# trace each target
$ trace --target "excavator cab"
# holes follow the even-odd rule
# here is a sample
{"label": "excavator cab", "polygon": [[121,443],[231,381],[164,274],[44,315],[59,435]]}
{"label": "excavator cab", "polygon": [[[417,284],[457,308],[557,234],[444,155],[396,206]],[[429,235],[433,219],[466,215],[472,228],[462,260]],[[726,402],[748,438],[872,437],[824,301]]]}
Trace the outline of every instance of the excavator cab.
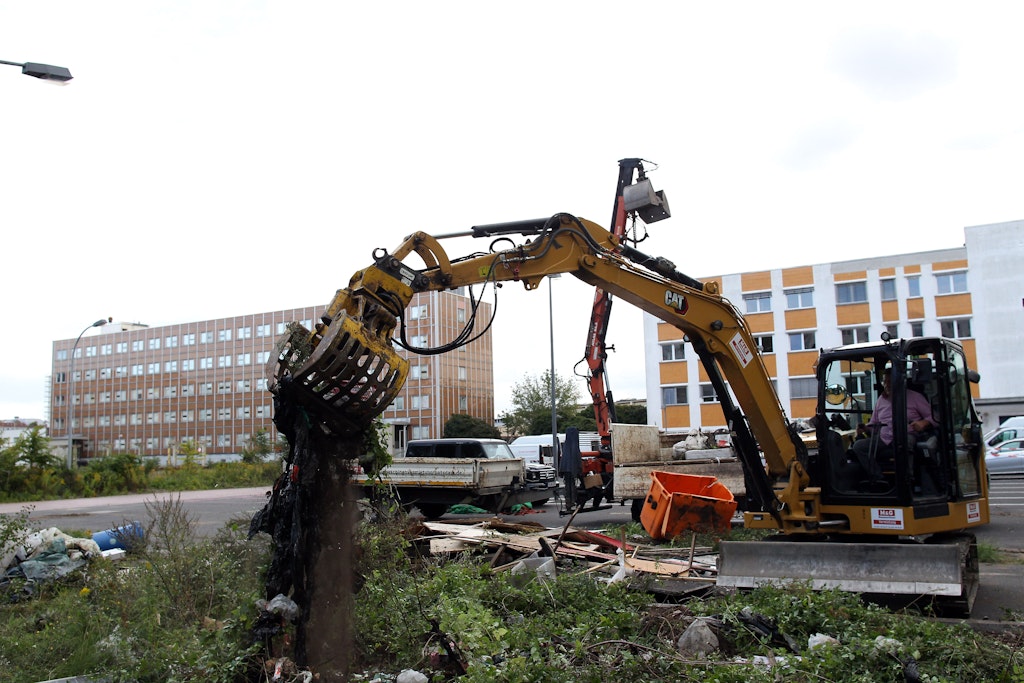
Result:
{"label": "excavator cab", "polygon": [[[938,338],[918,338],[854,345],[823,351],[816,371],[820,389],[816,419],[818,452],[810,464],[811,481],[821,486],[823,504],[913,507],[917,518],[942,515],[949,503],[978,499],[984,494],[984,467],[979,420],[971,400],[969,381],[977,381],[977,374],[968,369],[963,350],[956,341]],[[908,404],[914,407],[914,415],[926,410],[935,424],[928,428],[911,427],[908,417]],[[881,424],[871,419],[880,401],[891,401],[891,417]]]}

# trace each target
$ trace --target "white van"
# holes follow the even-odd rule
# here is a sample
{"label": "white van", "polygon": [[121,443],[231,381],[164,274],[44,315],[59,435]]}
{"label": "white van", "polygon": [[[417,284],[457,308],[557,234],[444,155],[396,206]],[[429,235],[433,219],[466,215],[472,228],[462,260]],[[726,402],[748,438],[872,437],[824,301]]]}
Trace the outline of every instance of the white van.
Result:
{"label": "white van", "polygon": [[[542,462],[540,458],[541,449],[546,446],[548,451],[553,444],[552,434],[544,434],[542,435],[530,435],[517,437],[510,443],[510,447],[517,458],[521,458],[528,462]],[[600,436],[595,432],[580,432],[579,437],[580,450],[584,452],[595,450],[600,442]],[[565,439],[565,434],[561,432],[558,436],[560,447],[564,447]],[[543,464],[554,464],[549,461]]]}
{"label": "white van", "polygon": [[1019,438],[1024,438],[1024,416],[1007,418],[997,429],[984,436],[986,447],[991,448],[1007,440]]}

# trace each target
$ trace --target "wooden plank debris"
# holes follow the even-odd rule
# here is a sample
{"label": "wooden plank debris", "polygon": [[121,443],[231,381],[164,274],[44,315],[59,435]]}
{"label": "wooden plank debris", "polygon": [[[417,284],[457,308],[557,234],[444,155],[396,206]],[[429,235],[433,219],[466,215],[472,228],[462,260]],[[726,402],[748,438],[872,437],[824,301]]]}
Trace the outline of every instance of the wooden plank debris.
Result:
{"label": "wooden plank debris", "polygon": [[535,523],[506,523],[494,517],[465,523],[423,522],[420,536],[416,540],[428,540],[430,552],[435,555],[452,554],[478,549],[487,553],[489,565],[496,572],[512,569],[522,558],[535,553],[540,556],[553,554],[556,560],[573,561],[584,566],[583,573],[614,572],[621,568],[616,550],[622,549],[625,554],[624,563],[635,574],[645,574],[668,580],[714,582],[717,557],[707,548],[698,548],[693,537],[689,548],[648,547],[628,544],[624,540],[587,530],[570,527],[551,529]]}

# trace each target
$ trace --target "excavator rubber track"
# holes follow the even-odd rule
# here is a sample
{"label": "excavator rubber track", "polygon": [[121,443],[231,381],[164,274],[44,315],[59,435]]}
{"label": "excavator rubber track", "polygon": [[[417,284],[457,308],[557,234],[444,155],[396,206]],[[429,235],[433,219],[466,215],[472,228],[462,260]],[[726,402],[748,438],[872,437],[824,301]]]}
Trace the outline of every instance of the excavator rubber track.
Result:
{"label": "excavator rubber track", "polygon": [[409,363],[394,350],[390,343],[368,333],[365,327],[346,314],[342,312],[326,329],[319,339],[297,324],[280,343],[278,356],[269,361],[267,371],[269,388],[274,394],[288,393],[288,397],[321,421],[333,432],[340,434],[353,433],[364,429],[398,396],[408,373]]}
{"label": "excavator rubber track", "polygon": [[804,583],[815,590],[832,589],[882,596],[919,596],[930,601],[945,614],[969,617],[979,585],[979,569],[976,538],[970,534],[955,534],[932,538],[924,543],[900,543],[783,540],[722,542],[720,546],[717,586],[748,589],[763,585],[781,585]]}

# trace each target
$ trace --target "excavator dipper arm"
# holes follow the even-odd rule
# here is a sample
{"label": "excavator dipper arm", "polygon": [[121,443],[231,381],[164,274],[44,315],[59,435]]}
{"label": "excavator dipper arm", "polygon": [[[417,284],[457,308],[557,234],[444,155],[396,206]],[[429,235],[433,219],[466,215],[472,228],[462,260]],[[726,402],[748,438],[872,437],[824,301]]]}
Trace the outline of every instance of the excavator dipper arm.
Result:
{"label": "excavator dipper arm", "polygon": [[[373,265],[354,274],[347,288],[339,291],[314,331],[297,331],[281,344],[282,353],[270,362],[271,391],[284,388],[336,431],[367,425],[396,396],[407,376],[408,363],[392,350],[390,338],[399,317],[415,292],[450,289],[488,282],[521,281],[527,290],[535,290],[546,276],[565,272],[627,301],[681,330],[692,342],[714,378],[722,370],[715,388],[724,399],[730,389],[745,412],[726,409],[734,429],[743,434],[748,421],[752,434],[739,445],[749,452],[741,454],[754,485],[754,498],[783,525],[787,510],[799,508],[799,492],[809,484],[790,425],[742,316],[728,300],[718,294],[716,283],[702,283],[677,272],[672,264],[621,245],[619,239],[594,222],[559,213],[549,219],[513,224],[509,231],[527,225],[536,238],[509,249],[453,261],[446,254],[437,238],[421,232],[411,234],[391,255],[378,249]],[[403,259],[415,252],[426,265],[418,270],[407,265]],[[474,234],[500,234],[501,225],[474,229]],[[766,466],[761,465],[757,444],[764,455]]]}

